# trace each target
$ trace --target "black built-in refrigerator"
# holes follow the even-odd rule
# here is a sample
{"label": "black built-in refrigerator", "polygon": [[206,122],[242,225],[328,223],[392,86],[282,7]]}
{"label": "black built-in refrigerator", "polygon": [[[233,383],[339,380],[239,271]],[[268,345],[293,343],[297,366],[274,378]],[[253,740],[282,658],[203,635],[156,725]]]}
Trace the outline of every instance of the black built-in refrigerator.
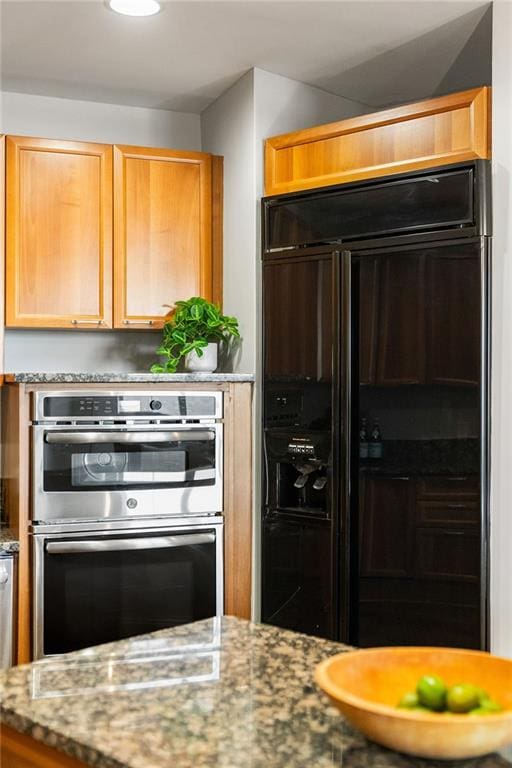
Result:
{"label": "black built-in refrigerator", "polygon": [[486,648],[488,644],[488,415],[490,220],[489,165],[484,160],[368,182],[263,199],[263,390],[262,621],[363,646],[413,644]]}

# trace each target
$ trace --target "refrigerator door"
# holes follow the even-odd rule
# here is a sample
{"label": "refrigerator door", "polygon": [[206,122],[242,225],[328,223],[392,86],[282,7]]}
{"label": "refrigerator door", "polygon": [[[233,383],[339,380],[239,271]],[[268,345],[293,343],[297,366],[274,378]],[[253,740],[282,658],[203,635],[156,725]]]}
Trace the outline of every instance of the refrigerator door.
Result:
{"label": "refrigerator door", "polygon": [[263,266],[264,292],[264,472],[262,538],[262,621],[284,627],[332,638],[336,635],[338,595],[337,586],[337,503],[338,483],[332,480],[338,476],[339,414],[339,388],[337,344],[340,302],[340,268],[341,254],[323,251],[306,256],[302,253],[278,260],[266,260]]}
{"label": "refrigerator door", "polygon": [[486,434],[487,323],[486,306],[487,255],[483,239],[394,249],[386,248],[353,254],[351,274],[352,342],[351,544],[358,563],[353,569],[351,641],[360,646],[413,644],[481,648],[486,646],[487,449]]}

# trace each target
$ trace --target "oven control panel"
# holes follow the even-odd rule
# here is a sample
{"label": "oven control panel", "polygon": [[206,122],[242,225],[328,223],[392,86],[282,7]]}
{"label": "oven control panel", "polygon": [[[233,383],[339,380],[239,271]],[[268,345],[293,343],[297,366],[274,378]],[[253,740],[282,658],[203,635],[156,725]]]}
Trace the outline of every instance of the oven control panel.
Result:
{"label": "oven control panel", "polygon": [[102,394],[94,392],[74,393],[41,393],[35,394],[34,421],[85,419],[89,421],[103,420],[162,419],[177,419],[222,418],[222,392],[216,392],[172,392],[137,392],[109,393]]}

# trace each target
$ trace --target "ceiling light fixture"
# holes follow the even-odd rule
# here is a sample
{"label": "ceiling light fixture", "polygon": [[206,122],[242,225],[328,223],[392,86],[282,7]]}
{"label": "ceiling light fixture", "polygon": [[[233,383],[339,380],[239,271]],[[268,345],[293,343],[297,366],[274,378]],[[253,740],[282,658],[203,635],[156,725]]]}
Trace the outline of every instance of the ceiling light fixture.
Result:
{"label": "ceiling light fixture", "polygon": [[148,16],[156,14],[161,10],[161,6],[158,0],[109,0],[108,5],[111,10],[124,15],[135,16]]}

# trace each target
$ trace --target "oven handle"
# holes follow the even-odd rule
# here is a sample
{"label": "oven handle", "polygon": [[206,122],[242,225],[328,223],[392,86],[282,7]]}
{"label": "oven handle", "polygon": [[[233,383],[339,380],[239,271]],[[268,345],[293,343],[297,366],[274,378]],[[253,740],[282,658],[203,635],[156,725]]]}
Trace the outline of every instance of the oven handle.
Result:
{"label": "oven handle", "polygon": [[45,437],[46,443],[64,444],[119,443],[153,443],[176,442],[207,441],[215,441],[215,432],[211,430],[187,430],[180,431],[155,431],[139,432],[135,431],[119,432],[110,431],[92,432],[88,431],[82,432],[46,432]]}
{"label": "oven handle", "polygon": [[48,554],[63,554],[119,551],[152,549],[173,548],[200,544],[215,543],[215,533],[198,533],[173,536],[125,539],[68,541],[48,542],[45,549]]}

